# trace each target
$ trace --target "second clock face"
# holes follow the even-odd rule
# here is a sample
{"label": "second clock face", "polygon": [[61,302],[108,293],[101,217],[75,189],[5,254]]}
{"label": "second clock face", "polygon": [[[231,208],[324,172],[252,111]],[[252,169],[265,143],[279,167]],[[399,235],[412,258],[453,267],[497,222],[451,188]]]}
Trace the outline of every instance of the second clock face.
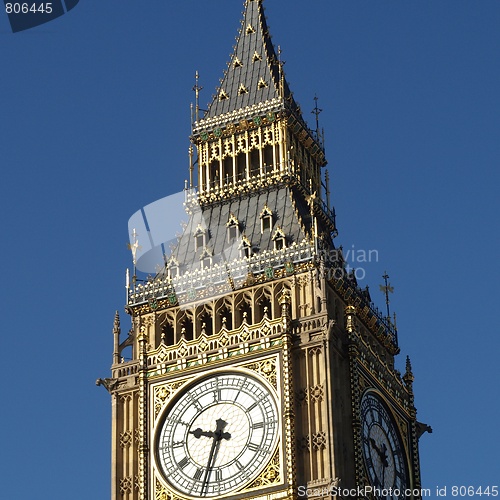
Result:
{"label": "second clock face", "polygon": [[371,484],[380,490],[390,491],[389,498],[405,498],[404,492],[408,487],[406,461],[404,457],[404,450],[400,435],[385,404],[375,393],[369,392],[363,398],[361,404],[362,434],[362,443],[363,455],[366,467]]}
{"label": "second clock face", "polygon": [[269,461],[278,441],[278,411],[275,398],[266,384],[254,377],[240,372],[217,374],[191,385],[168,410],[160,427],[157,442],[157,459],[165,479],[178,491],[194,497],[215,497],[237,490],[256,477],[264,465]]}

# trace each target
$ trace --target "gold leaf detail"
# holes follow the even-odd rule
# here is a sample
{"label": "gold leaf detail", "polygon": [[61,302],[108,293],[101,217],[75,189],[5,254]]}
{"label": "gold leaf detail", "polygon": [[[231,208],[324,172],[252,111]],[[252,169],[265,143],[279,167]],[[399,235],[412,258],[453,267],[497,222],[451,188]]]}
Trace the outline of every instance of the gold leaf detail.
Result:
{"label": "gold leaf detail", "polygon": [[280,466],[279,447],[274,454],[272,459],[264,470],[259,477],[248,486],[248,489],[257,488],[279,484],[281,481]]}
{"label": "gold leaf detail", "polygon": [[260,374],[264,378],[276,389],[277,387],[276,358],[271,358],[246,365],[245,367]]}

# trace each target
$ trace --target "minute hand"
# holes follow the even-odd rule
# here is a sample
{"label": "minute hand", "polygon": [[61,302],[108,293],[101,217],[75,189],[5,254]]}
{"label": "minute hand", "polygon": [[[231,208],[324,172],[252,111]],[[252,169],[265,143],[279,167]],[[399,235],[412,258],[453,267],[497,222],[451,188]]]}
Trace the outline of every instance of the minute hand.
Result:
{"label": "minute hand", "polygon": [[[216,428],[215,432],[210,432],[211,436],[207,437],[213,437],[213,440],[204,477],[201,489],[201,496],[204,496],[208,487],[208,483],[211,471],[214,465],[216,458],[221,439],[229,439],[231,435],[227,433],[222,432],[227,423],[221,419],[217,419],[216,424]],[[201,431],[200,435],[205,435],[210,433],[208,432],[205,434]],[[198,429],[192,433],[197,437],[194,433],[198,431]]]}

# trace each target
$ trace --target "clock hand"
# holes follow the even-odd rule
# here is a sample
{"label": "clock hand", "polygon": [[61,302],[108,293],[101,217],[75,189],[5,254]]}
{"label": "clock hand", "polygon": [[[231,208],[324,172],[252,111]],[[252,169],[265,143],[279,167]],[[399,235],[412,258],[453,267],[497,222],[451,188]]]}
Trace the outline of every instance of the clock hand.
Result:
{"label": "clock hand", "polygon": [[214,437],[214,432],[210,431],[202,431],[202,429],[200,428],[198,428],[193,431],[189,431],[190,434],[193,434],[198,440],[201,436],[208,437]]}
{"label": "clock hand", "polygon": [[[216,430],[212,433],[213,440],[202,485],[200,493],[202,497],[205,493],[205,491],[208,487],[208,483],[211,471],[215,463],[220,445],[220,441],[224,439],[228,440],[231,436],[230,433],[224,432],[223,431],[227,424],[228,423],[221,419],[216,419]],[[203,434],[202,430],[199,436],[208,434],[209,433]],[[194,433],[198,431],[198,429],[192,433],[196,436]]]}
{"label": "clock hand", "polygon": [[372,446],[376,451],[380,458],[381,455],[381,452],[376,443],[374,439],[372,438],[370,438],[370,442]]}
{"label": "clock hand", "polygon": [[380,453],[380,455],[384,468],[387,467],[388,467],[389,463],[388,462],[387,448],[384,442],[382,445],[381,455]]}
{"label": "clock hand", "polygon": [[384,442],[380,449],[377,444],[373,438],[370,438],[370,442],[372,446],[375,450],[379,457],[382,466],[382,470],[381,487],[384,488],[385,486],[385,470],[388,465],[387,448]]}
{"label": "clock hand", "polygon": [[[203,431],[202,429],[198,428],[193,431],[189,431],[190,434],[193,434],[198,440],[201,436],[208,437],[215,437],[215,433],[212,431]],[[232,434],[225,432],[221,433],[221,438],[226,440],[230,438]]]}

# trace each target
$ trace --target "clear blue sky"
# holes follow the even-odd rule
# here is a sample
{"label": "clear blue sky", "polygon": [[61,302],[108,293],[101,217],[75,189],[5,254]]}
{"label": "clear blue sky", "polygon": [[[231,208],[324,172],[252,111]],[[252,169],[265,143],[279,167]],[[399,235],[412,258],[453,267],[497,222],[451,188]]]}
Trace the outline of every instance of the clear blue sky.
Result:
{"label": "clear blue sky", "polygon": [[[5,14],[0,11],[0,46],[1,290],[2,354],[0,449],[1,488],[6,499],[81,500],[109,498],[110,454],[110,398],[104,389],[95,387],[95,378],[110,376],[113,312],[124,309],[124,274],[131,261],[126,245],[128,217],[145,205],[181,189],[187,176],[189,120],[195,69],[201,74],[202,104],[209,101],[230,54],[242,10],[242,0],[126,2],[118,0],[87,0],[59,19],[28,31],[12,34]],[[365,264],[367,283],[380,307],[385,303],[377,288],[386,269],[395,288],[390,307],[397,312],[401,349],[397,365],[402,368],[407,353],[413,361],[418,418],[434,427],[434,434],[421,437],[422,483],[434,491],[437,485],[499,485],[500,406],[498,358],[500,348],[498,235],[500,143],[500,2],[496,0],[315,0],[310,2],[265,0],[274,43],[282,47],[288,81],[311,124],[314,93],[318,94],[339,231],[337,242],[347,248],[378,250],[379,261]],[[130,324],[122,313],[124,332]]]}

